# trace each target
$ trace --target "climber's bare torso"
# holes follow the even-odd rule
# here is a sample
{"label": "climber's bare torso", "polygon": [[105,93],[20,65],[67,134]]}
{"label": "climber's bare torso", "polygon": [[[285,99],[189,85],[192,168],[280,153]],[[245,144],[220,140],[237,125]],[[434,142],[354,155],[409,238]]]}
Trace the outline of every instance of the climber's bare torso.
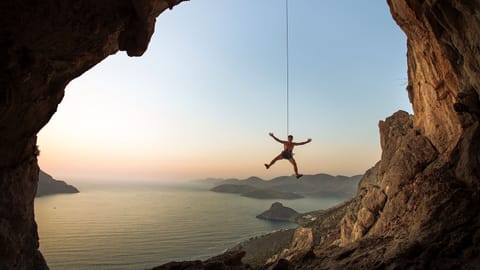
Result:
{"label": "climber's bare torso", "polygon": [[295,144],[292,142],[287,142],[289,141],[283,143],[284,147],[284,151],[287,151],[292,152],[294,148]]}

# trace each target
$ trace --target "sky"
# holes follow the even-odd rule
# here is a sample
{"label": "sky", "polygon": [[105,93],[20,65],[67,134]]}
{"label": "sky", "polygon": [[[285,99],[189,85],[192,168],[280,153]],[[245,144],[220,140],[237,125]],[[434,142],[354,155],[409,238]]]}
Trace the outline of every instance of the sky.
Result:
{"label": "sky", "polygon": [[[39,163],[41,168],[55,177],[79,181],[178,181],[211,177],[232,177],[243,178],[255,175],[267,179],[294,173],[288,161],[280,161],[267,171],[263,165],[281,152],[282,146],[268,136],[269,131],[284,139],[286,135],[286,53],[285,0],[244,1],[232,0],[191,0],[164,12],[157,19],[155,31],[147,51],[142,57],[128,57],[124,51],[109,57],[67,85],[65,96],[56,113],[39,134],[38,142],[41,152]],[[381,153],[377,123],[400,109],[412,112],[405,88],[407,83],[406,64],[406,37],[393,20],[385,0],[362,1],[354,0],[289,0],[289,112],[290,132],[296,141],[314,140],[294,150],[300,172],[305,174],[324,173],[349,176],[363,173],[378,161]]]}

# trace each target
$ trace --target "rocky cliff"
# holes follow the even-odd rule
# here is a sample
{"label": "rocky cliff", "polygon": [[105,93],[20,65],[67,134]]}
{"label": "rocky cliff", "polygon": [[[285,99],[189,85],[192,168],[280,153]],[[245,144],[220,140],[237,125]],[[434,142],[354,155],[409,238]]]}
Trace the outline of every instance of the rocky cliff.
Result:
{"label": "rocky cliff", "polygon": [[[271,260],[272,266],[308,269],[448,268],[474,268],[479,265],[480,225],[479,217],[480,141],[479,119],[480,115],[480,2],[468,0],[388,0],[393,18],[408,36],[408,94],[414,110],[414,117],[401,112],[380,123],[382,158],[364,177],[357,195],[351,202],[335,211],[298,232],[293,242],[302,249],[291,249],[290,255]],[[18,0],[0,1],[0,269],[48,269],[38,247],[38,235],[34,219],[33,204],[38,178],[36,135],[52,116],[63,96],[65,85],[112,53],[122,50],[133,56],[141,55],[146,49],[154,28],[155,17],[182,0],[126,0],[44,1]],[[199,267],[206,267],[205,263],[198,263]]]}
{"label": "rocky cliff", "polygon": [[[478,193],[455,176],[450,159],[446,164],[441,161],[441,154],[425,136],[415,129],[414,117],[404,112],[398,112],[379,124],[382,143],[382,160],[366,173],[360,184],[357,196],[346,204],[325,214],[316,221],[306,225],[302,229],[312,229],[313,237],[310,250],[283,252],[283,258],[288,260],[289,266],[294,269],[376,269],[380,268],[415,269],[449,269],[459,267],[473,269],[478,263],[479,240]],[[309,256],[306,262],[304,256]]]}

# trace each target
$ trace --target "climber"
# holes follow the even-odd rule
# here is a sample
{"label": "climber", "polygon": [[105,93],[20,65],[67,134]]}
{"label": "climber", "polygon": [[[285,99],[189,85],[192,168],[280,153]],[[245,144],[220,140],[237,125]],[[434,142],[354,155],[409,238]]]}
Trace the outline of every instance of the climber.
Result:
{"label": "climber", "polygon": [[298,170],[297,165],[292,152],[294,147],[299,145],[303,145],[308,143],[312,141],[311,139],[306,140],[308,141],[300,142],[293,142],[293,137],[292,135],[288,135],[288,141],[283,141],[275,137],[273,133],[269,133],[269,134],[272,138],[278,142],[283,144],[284,146],[284,150],[268,164],[264,164],[266,168],[267,169],[268,169],[277,161],[282,159],[286,159],[290,161],[294,168],[294,171],[297,179],[303,176],[303,175],[298,173]]}

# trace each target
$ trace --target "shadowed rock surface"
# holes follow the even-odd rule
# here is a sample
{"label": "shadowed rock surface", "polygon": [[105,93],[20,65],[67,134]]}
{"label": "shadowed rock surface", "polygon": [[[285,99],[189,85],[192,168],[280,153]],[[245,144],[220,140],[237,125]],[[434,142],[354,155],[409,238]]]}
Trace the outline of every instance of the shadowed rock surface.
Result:
{"label": "shadowed rock surface", "polygon": [[[282,269],[477,269],[480,264],[480,197],[479,193],[480,173],[480,100],[480,2],[469,0],[388,0],[392,16],[407,36],[408,84],[407,89],[415,116],[400,112],[380,123],[382,158],[364,177],[357,195],[350,202],[325,213],[324,217],[298,229],[298,237],[291,241],[293,246],[271,258],[270,265]],[[65,86],[73,79],[118,50],[124,50],[131,56],[141,55],[146,49],[154,28],[155,17],[168,8],[178,4],[182,0],[164,0],[44,1],[19,0],[0,1],[0,267],[14,270],[49,269],[38,249],[38,234],[34,219],[33,202],[37,187],[39,171],[37,161],[36,134],[51,118],[63,96]],[[220,258],[217,265],[231,269],[238,267],[228,263],[231,257]],[[214,269],[211,265],[200,262],[195,269]]]}
{"label": "shadowed rock surface", "polygon": [[192,270],[199,269],[222,270],[237,270],[250,269],[249,266],[242,263],[242,259],[245,255],[245,251],[230,251],[223,254],[216,256],[204,261],[193,261],[175,262],[171,262],[154,268],[151,270]]}
{"label": "shadowed rock surface", "polygon": [[39,176],[39,180],[36,195],[36,197],[39,197],[47,195],[56,194],[60,194],[79,193],[79,190],[75,187],[66,183],[65,181],[58,180],[52,179],[54,178],[41,170],[40,171]]}

